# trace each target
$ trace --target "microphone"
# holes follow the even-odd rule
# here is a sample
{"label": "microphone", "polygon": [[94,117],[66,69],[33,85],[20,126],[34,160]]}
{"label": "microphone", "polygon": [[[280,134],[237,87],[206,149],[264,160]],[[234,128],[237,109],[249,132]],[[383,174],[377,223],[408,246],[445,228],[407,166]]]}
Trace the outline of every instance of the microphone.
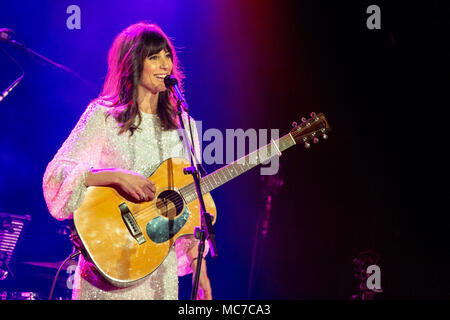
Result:
{"label": "microphone", "polygon": [[12,29],[6,28],[0,28],[0,41],[9,43],[14,46],[22,49],[29,50],[26,47],[22,42],[15,40],[14,39],[11,35],[16,36],[16,34]]}
{"label": "microphone", "polygon": [[172,75],[167,75],[164,79],[164,83],[166,87],[166,88],[170,89],[175,96],[178,102],[182,107],[185,112],[189,112],[189,108],[184,96],[180,89],[178,85],[178,80]]}
{"label": "microphone", "polygon": [[11,29],[5,28],[0,28],[0,41],[9,42],[11,41],[10,33],[14,33]]}

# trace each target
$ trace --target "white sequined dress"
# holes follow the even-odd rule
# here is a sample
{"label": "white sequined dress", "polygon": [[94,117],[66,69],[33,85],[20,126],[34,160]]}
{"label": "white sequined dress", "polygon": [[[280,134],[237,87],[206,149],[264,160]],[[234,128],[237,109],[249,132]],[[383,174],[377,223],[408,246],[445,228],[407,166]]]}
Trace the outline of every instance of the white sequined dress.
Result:
{"label": "white sequined dress", "polygon": [[[163,130],[158,115],[142,113],[142,123],[130,138],[128,132],[118,135],[119,124],[111,115],[105,120],[105,113],[108,108],[98,102],[93,102],[88,106],[75,127],[54,158],[48,165],[43,178],[43,192],[50,213],[58,220],[70,219],[83,200],[87,188],[84,183],[88,172],[92,168],[100,169],[105,168],[120,168],[136,172],[148,178],[161,162],[172,157],[187,157],[183,143],[177,130]],[[74,278],[72,299],[85,300],[97,299],[104,300],[108,299],[133,300],[143,299],[158,300],[166,299],[173,300],[178,299],[178,276],[183,276],[192,272],[186,253],[190,249],[198,242],[191,236],[184,236],[177,240],[164,261],[152,274],[143,281],[131,287],[123,288],[113,287],[98,274],[93,264],[80,256]],[[193,130],[195,145],[198,146],[197,130]],[[205,256],[209,250],[206,245]]]}

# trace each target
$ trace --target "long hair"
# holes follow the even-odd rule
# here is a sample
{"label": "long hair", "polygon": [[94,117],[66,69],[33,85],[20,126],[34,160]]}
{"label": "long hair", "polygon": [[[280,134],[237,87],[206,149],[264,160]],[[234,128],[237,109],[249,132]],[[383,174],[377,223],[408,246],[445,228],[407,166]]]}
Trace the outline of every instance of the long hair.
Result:
{"label": "long hair", "polygon": [[[131,136],[141,123],[142,117],[137,104],[138,87],[144,64],[146,58],[163,50],[167,51],[171,54],[173,66],[171,74],[177,78],[181,87],[181,82],[184,77],[180,69],[179,63],[174,48],[169,39],[157,25],[141,22],[130,26],[121,32],[115,39],[108,53],[108,71],[103,88],[99,100],[106,101],[106,106],[110,107],[108,114],[114,117],[120,126],[119,134],[129,131]],[[157,109],[157,114],[165,131],[177,128],[176,110],[173,106],[170,89],[159,93]],[[136,125],[135,121],[137,116],[138,121]]]}

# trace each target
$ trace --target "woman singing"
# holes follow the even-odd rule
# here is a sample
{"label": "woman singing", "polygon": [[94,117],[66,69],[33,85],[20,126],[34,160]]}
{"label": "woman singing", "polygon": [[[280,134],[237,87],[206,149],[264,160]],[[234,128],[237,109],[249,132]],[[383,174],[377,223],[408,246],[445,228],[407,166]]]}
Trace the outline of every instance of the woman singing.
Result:
{"label": "woman singing", "polygon": [[[174,48],[168,38],[157,25],[145,23],[140,23],[130,26],[121,32],[114,41],[108,55],[108,71],[101,95],[90,103],[73,130],[46,169],[43,180],[44,196],[50,212],[57,220],[71,219],[75,210],[82,204],[88,186],[106,186],[113,187],[132,198],[137,202],[153,200],[157,186],[147,179],[161,162],[172,157],[182,157],[189,159],[178,131],[179,125],[170,92],[164,83],[164,76],[172,75],[181,81],[182,77]],[[88,257],[80,256],[74,280],[72,299],[178,299],[178,277],[195,271],[198,241],[191,236],[183,236],[177,240],[160,266],[142,281],[132,286],[124,288],[115,287],[105,280]],[[210,282],[207,275],[205,259],[202,263],[198,294],[199,299],[212,299]],[[193,130],[195,146],[199,146],[196,131]]]}

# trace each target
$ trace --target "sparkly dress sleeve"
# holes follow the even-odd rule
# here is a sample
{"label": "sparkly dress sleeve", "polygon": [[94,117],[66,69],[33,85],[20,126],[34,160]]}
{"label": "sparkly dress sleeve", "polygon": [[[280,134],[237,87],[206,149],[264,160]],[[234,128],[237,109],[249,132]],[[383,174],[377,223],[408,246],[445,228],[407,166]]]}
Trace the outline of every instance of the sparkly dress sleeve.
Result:
{"label": "sparkly dress sleeve", "polygon": [[[188,235],[180,237],[176,240],[175,245],[176,252],[177,256],[178,266],[178,276],[183,276],[189,274],[193,272],[191,265],[192,259],[197,256],[197,250],[194,250],[195,254],[194,256],[190,256],[189,253],[194,247],[198,247],[199,241],[195,239],[193,235]],[[197,127],[195,121],[191,118],[192,129],[192,133],[194,141],[195,141],[194,145],[196,157],[201,161],[200,145],[199,143]],[[184,122],[186,130],[186,136],[190,140],[189,122],[188,122],[186,117],[184,117]],[[209,245],[206,241],[203,255],[205,258],[209,251]],[[189,159],[189,154],[185,153],[186,159]]]}
{"label": "sparkly dress sleeve", "polygon": [[63,144],[47,167],[43,179],[43,191],[45,200],[48,208],[52,216],[59,220],[67,219],[72,217],[72,213],[81,205],[86,191],[85,180],[89,171],[98,164],[101,155],[105,125],[105,118],[103,110],[97,103],[91,103],[83,114],[67,139]]}

